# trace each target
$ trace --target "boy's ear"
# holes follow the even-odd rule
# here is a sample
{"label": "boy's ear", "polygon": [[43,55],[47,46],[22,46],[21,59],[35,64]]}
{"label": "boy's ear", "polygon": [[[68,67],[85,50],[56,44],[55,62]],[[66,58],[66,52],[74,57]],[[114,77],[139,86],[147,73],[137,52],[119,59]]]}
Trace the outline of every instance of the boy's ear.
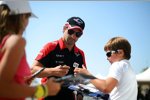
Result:
{"label": "boy's ear", "polygon": [[124,51],[123,50],[119,50],[118,53],[119,54],[124,55]]}
{"label": "boy's ear", "polygon": [[118,52],[119,54],[123,52],[123,50],[117,50],[117,54]]}
{"label": "boy's ear", "polygon": [[121,51],[120,50],[117,51],[120,55]]}

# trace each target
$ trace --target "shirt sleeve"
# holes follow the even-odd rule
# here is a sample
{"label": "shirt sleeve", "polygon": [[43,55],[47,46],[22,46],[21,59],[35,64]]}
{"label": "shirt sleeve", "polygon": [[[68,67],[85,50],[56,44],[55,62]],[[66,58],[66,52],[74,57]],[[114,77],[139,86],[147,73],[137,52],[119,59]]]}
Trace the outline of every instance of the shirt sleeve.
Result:
{"label": "shirt sleeve", "polygon": [[35,60],[39,60],[38,61],[48,55],[48,53],[49,53],[54,50],[57,44],[58,43],[52,42],[48,43],[40,50],[40,51],[35,59]]}
{"label": "shirt sleeve", "polygon": [[114,78],[119,81],[121,80],[119,79],[121,79],[123,74],[124,74],[126,67],[127,66],[123,63],[118,62],[114,62],[110,67],[108,77],[110,77]]}

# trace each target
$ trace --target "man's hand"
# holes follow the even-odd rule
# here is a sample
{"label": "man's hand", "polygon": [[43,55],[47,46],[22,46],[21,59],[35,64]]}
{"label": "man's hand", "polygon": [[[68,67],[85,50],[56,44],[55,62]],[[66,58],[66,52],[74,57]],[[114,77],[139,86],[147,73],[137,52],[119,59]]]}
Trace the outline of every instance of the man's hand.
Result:
{"label": "man's hand", "polygon": [[69,66],[65,65],[61,66],[63,65],[58,65],[60,66],[56,66],[53,70],[53,75],[56,76],[60,77],[65,76],[68,72],[70,68]]}

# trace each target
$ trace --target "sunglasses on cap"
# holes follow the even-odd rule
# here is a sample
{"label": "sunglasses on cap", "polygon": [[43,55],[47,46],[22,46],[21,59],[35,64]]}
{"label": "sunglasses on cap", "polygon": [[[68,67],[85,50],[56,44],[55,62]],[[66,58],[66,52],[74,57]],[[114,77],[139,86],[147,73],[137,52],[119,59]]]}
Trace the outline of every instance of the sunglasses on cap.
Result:
{"label": "sunglasses on cap", "polygon": [[106,54],[107,57],[112,57],[110,56],[114,53],[117,53],[119,51],[117,50],[110,50],[112,51],[108,51]]}
{"label": "sunglasses on cap", "polygon": [[80,38],[79,37],[84,33],[80,32],[75,32],[74,30],[70,29],[69,31],[68,29],[68,34],[71,35],[75,33],[76,37]]}

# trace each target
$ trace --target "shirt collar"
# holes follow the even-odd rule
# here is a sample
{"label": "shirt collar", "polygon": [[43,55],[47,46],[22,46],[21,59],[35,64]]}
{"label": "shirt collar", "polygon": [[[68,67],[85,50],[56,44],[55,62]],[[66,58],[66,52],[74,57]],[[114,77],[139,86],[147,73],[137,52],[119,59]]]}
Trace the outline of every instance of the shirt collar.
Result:
{"label": "shirt collar", "polygon": [[66,48],[66,47],[62,38],[60,38],[59,41],[59,45],[61,50]]}
{"label": "shirt collar", "polygon": [[[63,38],[61,38],[57,41],[59,41],[59,45],[61,50],[66,48],[66,45],[64,43]],[[75,44],[74,47],[74,51],[75,53],[79,52],[79,50],[76,46]]]}

